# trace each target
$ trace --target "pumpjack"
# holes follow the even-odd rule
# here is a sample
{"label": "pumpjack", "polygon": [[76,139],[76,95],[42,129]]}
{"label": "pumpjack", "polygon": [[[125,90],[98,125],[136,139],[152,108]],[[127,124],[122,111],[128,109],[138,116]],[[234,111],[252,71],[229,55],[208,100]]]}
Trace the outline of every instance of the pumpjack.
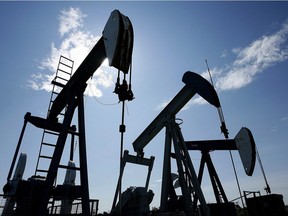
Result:
{"label": "pumpjack", "polygon": [[[48,215],[55,214],[53,207],[55,200],[64,200],[69,203],[69,200],[80,200],[82,210],[80,214],[87,215],[93,215],[91,205],[95,204],[89,197],[89,191],[87,167],[85,131],[84,106],[83,95],[89,79],[107,57],[109,61],[109,65],[114,67],[123,72],[124,76],[123,83],[120,84],[119,72],[115,90],[120,101],[130,100],[134,99],[131,87],[131,82],[128,86],[125,75],[128,74],[131,63],[133,44],[133,27],[128,17],[115,10],[111,14],[104,29],[102,36],[69,80],[61,77],[51,82],[59,88],[62,88],[60,92],[55,92],[56,97],[51,100],[49,110],[46,118],[37,117],[27,113],[24,119],[24,123],[19,140],[7,178],[7,183],[4,188],[4,194],[12,197],[10,201],[16,204],[16,208],[12,215]],[[49,166],[47,169],[36,168],[35,175],[27,180],[17,180],[17,182],[10,180],[15,164],[27,123],[30,123],[35,126],[44,130],[44,134],[56,137],[56,143],[52,144],[42,140],[41,144],[41,148],[47,147],[52,147],[54,150],[52,155],[45,155],[40,152],[38,161],[43,158],[50,161]],[[73,163],[73,151],[71,151],[70,160],[68,166],[60,164],[61,159],[66,141],[69,135],[73,141],[78,136],[79,156],[80,163],[78,168]],[[59,168],[67,170],[66,176],[70,182],[62,185],[54,185]],[[78,110],[78,131],[75,125],[71,125],[72,120],[76,109]],[[75,185],[73,181],[75,177],[74,171],[80,171],[80,185]],[[71,68],[72,66],[66,58],[61,63],[62,67]],[[10,214],[8,210],[1,215]],[[25,166],[23,161],[19,166],[21,167]],[[63,68],[58,68],[59,71],[64,72]]]}
{"label": "pumpjack", "polygon": [[[209,153],[216,150],[238,150],[246,173],[250,177],[254,171],[256,156],[256,145],[251,131],[247,127],[242,127],[234,139],[229,139],[218,96],[213,86],[206,79],[194,72],[188,71],[183,76],[182,80],[185,85],[171,101],[136,139],[132,144],[136,155],[131,154],[126,150],[123,155],[121,150],[120,172],[112,207],[110,212],[103,214],[114,216],[123,215],[127,216],[170,215],[208,216],[219,215],[236,215],[235,206],[228,200]],[[89,79],[107,57],[110,65],[118,69],[118,76],[114,91],[121,102],[130,101],[134,99],[131,82],[131,64],[133,45],[133,27],[128,17],[115,10],[111,14],[104,29],[102,36],[72,76],[73,61],[61,56],[57,71],[66,74],[66,79],[57,75],[52,82],[53,88],[46,119],[27,113],[24,118],[24,123],[15,152],[7,178],[7,182],[3,189],[6,200],[2,215],[31,216],[60,215],[98,215],[98,200],[90,200],[87,167],[84,109],[83,95]],[[217,109],[221,120],[221,130],[225,136],[224,140],[185,141],[176,114],[197,94]],[[160,207],[158,211],[150,211],[150,205],[154,196],[153,190],[149,190],[149,183],[155,157],[144,158],[144,149],[149,143],[164,127],[166,129],[165,138]],[[44,130],[35,174],[26,180],[22,179],[26,161],[26,154],[21,153],[16,168],[14,169],[26,127],[28,123]],[[147,180],[144,187],[131,187],[122,193],[120,187],[126,163],[148,166]],[[205,164],[206,164],[217,203],[213,204],[206,202],[201,186]],[[197,174],[189,154],[190,150],[201,151],[202,155],[199,170]],[[68,165],[60,164],[63,152],[69,136],[71,141],[70,154]],[[78,139],[79,155],[79,165],[75,164],[73,151],[76,137]],[[66,169],[64,184],[57,184],[56,180],[59,169]],[[75,184],[76,172],[80,172],[80,185]],[[78,125],[71,125],[76,109]],[[172,172],[172,160],[176,161],[177,174]],[[53,148],[52,155],[45,154],[45,147]],[[122,120],[119,130],[122,134],[126,131]],[[41,168],[41,160],[46,160],[47,168]],[[120,84],[120,71],[123,71],[123,80]],[[130,80],[129,85],[125,78],[130,73]],[[178,186],[181,190],[180,195],[175,192]],[[52,136],[56,139],[55,144],[51,144]],[[66,72],[64,68],[68,69],[70,73]],[[46,136],[50,137],[47,142]],[[14,174],[11,180],[13,170]],[[250,202],[254,202],[246,198]]]}

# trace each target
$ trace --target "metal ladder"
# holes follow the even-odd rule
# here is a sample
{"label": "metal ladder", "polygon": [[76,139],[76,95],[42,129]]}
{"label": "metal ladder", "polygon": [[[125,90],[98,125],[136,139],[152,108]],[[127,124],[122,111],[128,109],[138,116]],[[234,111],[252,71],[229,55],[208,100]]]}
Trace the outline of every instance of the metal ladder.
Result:
{"label": "metal ladder", "polygon": [[[37,161],[35,173],[34,175],[36,178],[45,179],[48,172],[49,166],[56,144],[59,134],[59,132],[52,131],[44,128],[42,136],[40,148]],[[61,55],[59,61],[55,77],[52,81],[52,90],[51,97],[49,103],[48,109],[47,116],[48,117],[52,106],[55,99],[59,93],[64,87],[72,76],[73,67],[75,62]],[[59,116],[58,122],[61,124],[64,118],[66,109],[63,109]]]}

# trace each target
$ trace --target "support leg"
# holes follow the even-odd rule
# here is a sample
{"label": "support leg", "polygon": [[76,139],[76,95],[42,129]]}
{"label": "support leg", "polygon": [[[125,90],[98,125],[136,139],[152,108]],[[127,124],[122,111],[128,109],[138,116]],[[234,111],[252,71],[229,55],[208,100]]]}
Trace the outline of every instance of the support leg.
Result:
{"label": "support leg", "polygon": [[171,148],[171,136],[170,132],[166,129],[165,141],[164,158],[163,164],[162,183],[161,194],[160,211],[166,211],[168,207],[168,203],[169,187],[169,179],[171,179],[171,164],[170,160]]}
{"label": "support leg", "polygon": [[[203,215],[208,216],[210,215],[209,209],[207,205],[202,191],[195,171],[194,167],[190,158],[189,153],[186,147],[185,142],[180,129],[179,125],[175,121],[170,123],[170,129],[172,132],[173,141],[177,163],[179,175],[179,180],[181,187],[183,196],[185,200],[187,207],[186,212],[190,215],[194,214],[193,213],[192,203],[191,199],[192,191],[190,191],[191,189],[187,186],[189,185],[193,186],[193,190],[195,191],[195,194],[199,199],[201,206],[201,208]],[[185,175],[184,177],[183,166],[185,170]]]}
{"label": "support leg", "polygon": [[86,216],[90,215],[89,196],[88,174],[87,167],[86,143],[85,132],[85,126],[84,105],[84,101],[83,94],[79,94],[78,97],[78,117],[79,137],[79,148],[80,168],[80,174],[82,198],[82,207],[83,215]]}

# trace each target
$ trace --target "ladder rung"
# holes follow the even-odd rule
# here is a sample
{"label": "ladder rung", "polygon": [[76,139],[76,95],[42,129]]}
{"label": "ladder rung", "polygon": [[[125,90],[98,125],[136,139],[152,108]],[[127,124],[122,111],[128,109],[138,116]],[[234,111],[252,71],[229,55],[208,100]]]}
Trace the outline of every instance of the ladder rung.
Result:
{"label": "ladder rung", "polygon": [[[58,68],[57,70],[67,74],[70,75],[71,75],[72,71],[71,72],[71,73],[68,72],[62,69]],[[61,63],[67,67],[72,69],[72,67],[68,65]]]}
{"label": "ladder rung", "polygon": [[[59,79],[63,80],[64,81],[68,82],[70,78],[68,79],[62,77],[57,75],[54,79],[54,80]],[[70,74],[69,73],[64,71],[60,69],[59,70],[69,75],[72,75]]]}
{"label": "ladder rung", "polygon": [[52,159],[52,157],[50,156],[40,155],[39,158]]}
{"label": "ladder rung", "polygon": [[[60,62],[59,66],[60,64],[65,66],[69,68],[73,68],[73,65],[69,65],[65,63],[61,62]],[[58,69],[59,69],[59,68],[58,67]]]}
{"label": "ladder rung", "polygon": [[36,172],[48,173],[48,170],[36,169]]}
{"label": "ladder rung", "polygon": [[65,85],[54,80],[53,79],[51,83],[57,86],[64,88],[65,86]]}
{"label": "ladder rung", "polygon": [[47,142],[42,142],[42,146],[43,145],[54,147],[57,146],[55,144],[45,143]]}
{"label": "ladder rung", "polygon": [[61,61],[60,59],[59,64],[60,65],[61,64],[71,68],[73,68],[74,63],[75,62],[71,60],[66,58],[66,60],[70,61],[70,65],[71,64],[70,66],[68,61],[68,64]]}
{"label": "ladder rung", "polygon": [[70,167],[66,165],[60,165],[57,167],[65,169],[78,170],[80,171],[80,168],[78,167]]}
{"label": "ladder rung", "polygon": [[[45,178],[47,177],[38,175],[34,175],[30,177],[33,179],[41,179],[42,180],[47,179]],[[39,172],[41,172],[40,170]],[[44,171],[44,170],[43,169],[43,171]],[[36,170],[36,172],[37,172],[37,171]],[[47,170],[47,172],[48,172],[48,171]]]}
{"label": "ladder rung", "polygon": [[46,130],[44,130],[44,132],[52,135],[58,136],[59,134],[60,133],[52,131]]}
{"label": "ladder rung", "polygon": [[59,92],[53,91],[52,94],[60,95],[59,94]]}
{"label": "ladder rung", "polygon": [[[60,59],[63,58],[71,62],[72,62],[74,61],[70,59],[62,55],[61,54]],[[61,63],[61,60],[60,61]]]}

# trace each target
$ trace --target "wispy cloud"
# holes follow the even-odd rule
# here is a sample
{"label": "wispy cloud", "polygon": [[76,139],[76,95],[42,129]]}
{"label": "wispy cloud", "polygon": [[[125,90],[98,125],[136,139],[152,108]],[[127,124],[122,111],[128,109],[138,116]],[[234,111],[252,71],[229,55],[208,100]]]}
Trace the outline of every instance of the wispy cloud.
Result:
{"label": "wispy cloud", "polygon": [[[60,55],[62,55],[73,60],[74,62],[74,72],[76,68],[77,69],[89,52],[100,38],[100,36],[93,35],[90,31],[83,31],[84,19],[87,16],[78,8],[72,8],[72,7],[67,10],[61,10],[59,18],[59,27],[58,31],[60,35],[61,42],[59,46],[55,45],[55,43],[52,43],[50,52],[47,57],[40,62],[39,67],[40,72],[36,74],[32,74],[31,78],[28,82],[28,85],[35,90],[42,90],[51,91],[52,87],[51,82],[55,76],[59,60]],[[105,66],[101,66],[94,74],[93,78],[88,81],[88,87],[85,92],[86,95],[91,96],[102,97],[101,87],[107,88],[113,84],[112,80],[113,76],[105,71]],[[49,73],[48,75],[47,70]]]}
{"label": "wispy cloud", "polygon": [[286,116],[280,119],[282,120],[280,121],[284,122],[288,122],[288,117]]}
{"label": "wispy cloud", "polygon": [[236,55],[235,61],[226,68],[222,70],[221,74],[216,81],[216,87],[219,91],[224,90],[228,90],[241,88],[249,84],[255,80],[256,75],[262,72],[268,68],[280,62],[288,60],[288,48],[287,44],[288,32],[288,20],[282,26],[280,30],[270,35],[265,35],[250,43],[247,47],[243,48],[235,48],[232,50]]}
{"label": "wispy cloud", "polygon": [[[215,87],[218,92],[225,91],[242,88],[253,82],[258,75],[270,67],[278,63],[288,60],[288,19],[282,26],[279,31],[269,35],[265,35],[253,41],[244,48],[238,47],[231,50],[236,56],[235,60],[229,64],[224,66],[221,68],[216,67],[211,69],[211,73]],[[200,97],[194,99],[186,105],[186,110],[190,106],[194,104],[203,104],[207,103]],[[166,100],[165,102],[157,106],[158,110],[164,108],[168,104]],[[208,72],[204,72],[200,74],[209,81],[209,76]],[[221,55],[222,58],[227,55],[226,49]]]}
{"label": "wispy cloud", "polygon": [[220,58],[225,58],[228,54],[228,50],[226,49],[224,50],[223,50],[220,56]]}
{"label": "wispy cloud", "polygon": [[272,132],[277,132],[282,129],[283,129],[283,125],[285,127],[285,131],[287,126],[288,126],[288,117],[286,116],[285,116],[280,119],[280,123],[278,122],[274,123],[277,125],[272,126],[271,130],[269,131]]}
{"label": "wispy cloud", "polygon": [[282,118],[281,119],[282,124],[285,124],[283,125],[288,126],[288,117],[286,116]]}

